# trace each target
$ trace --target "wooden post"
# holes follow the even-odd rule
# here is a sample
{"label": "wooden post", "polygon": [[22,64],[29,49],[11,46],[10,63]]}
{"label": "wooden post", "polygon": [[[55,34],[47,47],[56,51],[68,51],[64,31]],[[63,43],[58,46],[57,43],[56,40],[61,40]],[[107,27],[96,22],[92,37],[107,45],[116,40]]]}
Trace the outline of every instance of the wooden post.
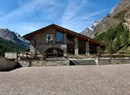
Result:
{"label": "wooden post", "polygon": [[27,58],[29,59],[29,66],[27,67],[31,67],[32,66],[32,62],[31,58]]}
{"label": "wooden post", "polygon": [[32,63],[31,57],[32,59],[32,57],[33,56],[28,53],[26,53],[26,57],[29,63],[28,67],[31,67]]}
{"label": "wooden post", "polygon": [[122,50],[122,64],[124,61],[124,52]]}
{"label": "wooden post", "polygon": [[110,60],[112,60],[112,53],[110,51]]}
{"label": "wooden post", "polygon": [[43,60],[45,60],[46,62],[47,58],[47,53],[44,53]]}
{"label": "wooden post", "polygon": [[18,64],[18,59],[19,55],[18,57],[19,53],[17,50],[17,56],[16,60]]}
{"label": "wooden post", "polygon": [[111,52],[109,52],[109,56],[110,58],[109,62],[113,61],[112,60],[112,56]]}
{"label": "wooden post", "polygon": [[128,53],[129,59],[130,61],[130,56],[129,55],[130,53]]}
{"label": "wooden post", "polygon": [[56,59],[58,62],[58,50],[56,50]]}

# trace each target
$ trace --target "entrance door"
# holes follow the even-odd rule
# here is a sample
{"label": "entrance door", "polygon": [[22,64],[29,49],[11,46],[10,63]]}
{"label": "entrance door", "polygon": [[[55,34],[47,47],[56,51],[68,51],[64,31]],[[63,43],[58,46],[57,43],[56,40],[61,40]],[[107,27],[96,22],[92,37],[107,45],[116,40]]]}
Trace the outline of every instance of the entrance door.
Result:
{"label": "entrance door", "polygon": [[63,50],[62,50],[58,48],[50,48],[45,51],[46,53],[46,57],[48,58],[59,57],[63,57]]}

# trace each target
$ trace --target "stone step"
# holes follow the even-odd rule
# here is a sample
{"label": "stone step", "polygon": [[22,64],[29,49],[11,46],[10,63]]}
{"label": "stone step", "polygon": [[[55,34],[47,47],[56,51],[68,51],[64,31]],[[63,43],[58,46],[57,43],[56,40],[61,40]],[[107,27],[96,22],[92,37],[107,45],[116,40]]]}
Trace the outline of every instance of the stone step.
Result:
{"label": "stone step", "polygon": [[68,60],[66,58],[62,57],[54,58],[53,56],[52,58],[48,58],[45,60],[50,61],[54,61],[58,60],[59,61],[63,61]]}
{"label": "stone step", "polygon": [[69,64],[72,65],[97,65],[95,61],[96,60],[82,60],[78,59],[80,60],[70,60]]}

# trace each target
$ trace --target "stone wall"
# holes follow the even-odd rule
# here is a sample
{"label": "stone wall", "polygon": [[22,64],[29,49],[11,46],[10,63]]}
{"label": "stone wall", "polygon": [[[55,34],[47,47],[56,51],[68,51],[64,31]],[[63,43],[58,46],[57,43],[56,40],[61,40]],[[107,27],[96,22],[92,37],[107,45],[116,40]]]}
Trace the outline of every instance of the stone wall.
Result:
{"label": "stone wall", "polygon": [[[49,48],[53,47],[54,48],[61,48],[61,44],[65,44],[65,43],[64,39],[65,41],[66,39],[67,38],[63,39],[63,41],[64,42],[56,43],[56,30],[54,29],[47,29],[39,33],[37,33],[34,37],[33,35],[31,42],[30,40],[31,43],[30,48],[31,50],[29,51],[33,53],[31,54],[35,54],[35,52],[36,50],[38,54],[44,54],[44,51],[48,49]],[[53,42],[51,43],[47,43],[46,40],[46,35],[49,34],[53,34]],[[64,34],[63,36],[65,36]]]}
{"label": "stone wall", "polygon": [[31,64],[30,66],[29,61],[19,61],[19,64],[23,66],[23,67],[27,67],[31,66],[31,67],[44,66],[65,66],[69,65],[69,60],[59,61],[48,61],[40,60],[42,61],[38,60],[40,61],[34,60],[30,62],[32,63]]}
{"label": "stone wall", "polygon": [[111,61],[108,59],[100,59],[99,61],[99,65],[104,65],[117,64],[130,64],[130,60],[126,60],[116,59],[112,59]]}

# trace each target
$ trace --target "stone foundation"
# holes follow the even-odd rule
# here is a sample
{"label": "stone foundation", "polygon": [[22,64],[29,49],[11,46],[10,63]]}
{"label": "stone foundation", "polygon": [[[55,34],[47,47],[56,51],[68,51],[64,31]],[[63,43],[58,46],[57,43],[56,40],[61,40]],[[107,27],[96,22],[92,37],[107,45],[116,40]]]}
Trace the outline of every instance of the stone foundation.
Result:
{"label": "stone foundation", "polygon": [[112,59],[111,61],[108,59],[99,59],[99,65],[104,65],[117,64],[130,64],[130,60],[126,60],[116,59]]}
{"label": "stone foundation", "polygon": [[30,63],[32,64],[29,64],[29,61],[19,61],[19,64],[23,66],[24,67],[35,66],[33,67],[42,66],[65,66],[69,65],[69,60],[59,61],[43,61],[45,60],[39,61],[34,60]]}

